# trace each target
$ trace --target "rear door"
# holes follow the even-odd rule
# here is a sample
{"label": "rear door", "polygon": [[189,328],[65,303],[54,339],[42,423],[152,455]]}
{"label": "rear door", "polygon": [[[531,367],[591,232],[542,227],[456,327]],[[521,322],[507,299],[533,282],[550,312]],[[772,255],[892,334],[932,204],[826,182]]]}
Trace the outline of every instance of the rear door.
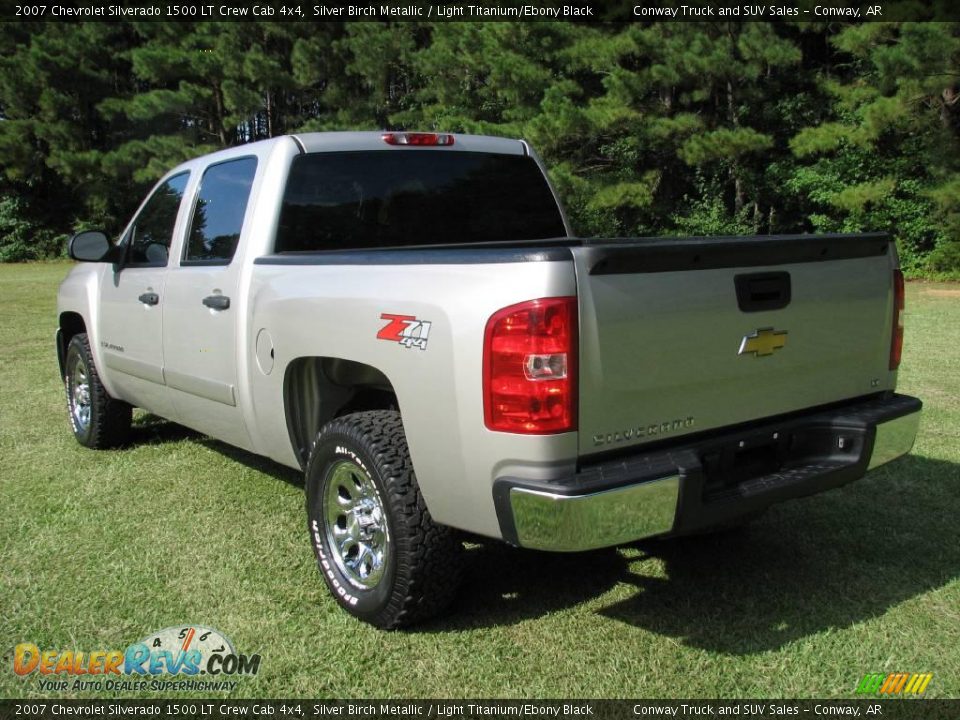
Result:
{"label": "rear door", "polygon": [[121,241],[125,248],[126,257],[123,266],[105,266],[100,284],[99,340],[106,371],[119,396],[135,405],[164,417],[172,417],[173,411],[164,384],[162,341],[162,314],[165,301],[165,283],[172,240],[184,221],[183,196],[190,174],[185,172],[170,177],[156,188],[142,207]]}
{"label": "rear door", "polygon": [[238,404],[237,388],[238,324],[244,320],[239,314],[240,244],[257,164],[256,157],[248,156],[209,165],[203,172],[189,218],[181,254],[166,278],[166,301],[164,305],[163,352],[166,379],[180,422],[236,446],[250,448],[250,440]]}
{"label": "rear door", "polygon": [[800,237],[635,240],[574,248],[581,319],[580,450],[583,455],[652,442],[862,396],[894,386],[889,366],[892,307],[892,261],[886,236]]}

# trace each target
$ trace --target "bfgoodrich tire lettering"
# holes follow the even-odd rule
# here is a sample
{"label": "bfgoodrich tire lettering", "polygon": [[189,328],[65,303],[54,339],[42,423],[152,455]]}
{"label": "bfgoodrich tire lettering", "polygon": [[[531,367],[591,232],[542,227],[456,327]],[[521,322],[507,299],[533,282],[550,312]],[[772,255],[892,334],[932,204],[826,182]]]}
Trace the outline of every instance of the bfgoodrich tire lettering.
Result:
{"label": "bfgoodrich tire lettering", "polygon": [[80,444],[95,449],[114,447],[128,440],[132,417],[131,405],[111,397],[103,386],[93,360],[88,338],[84,332],[72,336],[65,353],[64,378],[69,418],[74,435]]}
{"label": "bfgoodrich tire lettering", "polygon": [[390,629],[421,622],[442,612],[454,598],[459,578],[461,545],[455,530],[434,523],[419,492],[399,414],[390,410],[354,413],[331,421],[320,431],[309,458],[305,476],[308,529],[321,575],[337,602],[351,614],[378,627]]}

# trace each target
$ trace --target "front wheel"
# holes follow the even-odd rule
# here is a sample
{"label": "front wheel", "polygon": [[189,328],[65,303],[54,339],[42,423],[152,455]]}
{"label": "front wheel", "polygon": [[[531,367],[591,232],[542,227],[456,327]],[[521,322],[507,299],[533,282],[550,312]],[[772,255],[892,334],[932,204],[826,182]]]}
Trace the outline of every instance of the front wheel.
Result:
{"label": "front wheel", "polygon": [[126,441],[129,435],[132,418],[132,408],[129,404],[112,398],[103,386],[93,360],[88,338],[84,332],[72,336],[66,350],[64,368],[64,381],[70,422],[75,437],[80,444],[90,448],[101,449],[117,446]]}
{"label": "front wheel", "polygon": [[453,599],[459,581],[461,544],[453,529],[434,523],[421,496],[411,462],[399,413],[390,410],[354,413],[331,421],[319,433],[308,462],[305,479],[308,528],[321,574],[336,601],[351,614],[380,628],[391,629],[426,620],[444,610]]}

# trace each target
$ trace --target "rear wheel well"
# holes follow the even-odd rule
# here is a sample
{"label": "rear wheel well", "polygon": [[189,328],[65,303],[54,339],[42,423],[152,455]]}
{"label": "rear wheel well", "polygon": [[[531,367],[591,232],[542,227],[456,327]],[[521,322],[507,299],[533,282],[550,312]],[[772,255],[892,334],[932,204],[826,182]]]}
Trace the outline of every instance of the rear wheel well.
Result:
{"label": "rear wheel well", "polygon": [[301,465],[306,465],[311,445],[324,425],[331,420],[350,413],[373,410],[400,410],[394,388],[386,376],[379,370],[363,363],[331,357],[305,357],[296,359],[288,365],[284,380],[284,406],[288,431],[292,446]]}

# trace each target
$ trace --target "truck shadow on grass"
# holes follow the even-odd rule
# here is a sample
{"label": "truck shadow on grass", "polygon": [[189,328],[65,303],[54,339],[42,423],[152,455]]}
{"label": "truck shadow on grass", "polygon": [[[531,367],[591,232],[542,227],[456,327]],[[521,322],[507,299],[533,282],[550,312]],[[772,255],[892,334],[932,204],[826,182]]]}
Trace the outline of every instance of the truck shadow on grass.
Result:
{"label": "truck shadow on grass", "polygon": [[456,602],[447,615],[435,621],[410,628],[410,632],[442,632],[485,627],[505,626],[570,608],[595,599],[626,579],[629,574],[629,562],[613,548],[573,554],[548,553],[514,548],[501,542],[491,540],[468,546],[465,555],[465,576]]}
{"label": "truck shadow on grass", "polygon": [[[763,517],[744,529],[696,537],[641,541],[623,551],[609,549],[577,554],[544,553],[511,548],[495,540],[468,543],[463,587],[450,615],[413,628],[409,632],[448,632],[471,628],[504,626],[596,602],[616,587],[618,596],[630,585],[629,596],[595,610],[598,615],[674,639],[688,646],[739,656],[777,649],[800,638],[832,628],[844,628],[884,614],[889,608],[960,578],[960,465],[909,455],[844,488],[771,508]],[[151,415],[136,418],[132,440],[133,444],[174,442],[188,438],[236,461],[302,489],[302,474],[262,457],[235,448]]]}
{"label": "truck shadow on grass", "polygon": [[149,413],[137,413],[134,418],[129,445],[139,445],[160,444],[188,439],[246,466],[260,471],[294,486],[303,488],[303,473],[280,464],[266,457],[254,454],[214,439],[186,427]]}
{"label": "truck shadow on grass", "polygon": [[151,413],[135,409],[131,427],[130,436],[125,444],[126,447],[174,442],[185,439],[194,439],[204,437],[198,433],[186,427],[170,421]]}
{"label": "truck shadow on grass", "polygon": [[[619,553],[610,549],[589,553],[567,554],[543,553],[516,549],[498,541],[475,538],[467,544],[464,583],[452,614],[440,620],[411,628],[412,632],[452,629],[450,622],[473,626],[508,624],[576,605],[600,595],[621,580],[627,572],[627,562]],[[302,473],[266,458],[229,445],[149,413],[138,412],[135,416],[129,445],[161,444],[190,440],[245,466],[302,489],[304,481]],[[304,582],[320,582],[319,576],[310,575]]]}
{"label": "truck shadow on grass", "polygon": [[643,541],[624,552],[604,551],[579,555],[556,555],[518,551],[493,544],[473,550],[468,576],[454,615],[421,629],[436,631],[509,624],[595,599],[622,582],[634,586],[629,597],[597,610],[600,615],[670,638],[689,646],[734,655],[745,655],[777,649],[792,641],[831,628],[844,628],[884,614],[889,608],[960,578],[960,531],[955,520],[960,514],[960,465],[911,456],[841,490],[774,507],[750,527],[707,536]]}
{"label": "truck shadow on grass", "polygon": [[774,507],[753,525],[740,531],[706,537],[642,543],[637,546],[665,564],[666,580],[632,572],[628,580],[638,588],[634,595],[601,611],[604,615],[699,648],[740,656],[776,649],[794,640],[832,628],[844,628],[884,614],[889,608],[960,578],[960,532],[956,519],[960,513],[960,465],[910,455],[841,490]]}

